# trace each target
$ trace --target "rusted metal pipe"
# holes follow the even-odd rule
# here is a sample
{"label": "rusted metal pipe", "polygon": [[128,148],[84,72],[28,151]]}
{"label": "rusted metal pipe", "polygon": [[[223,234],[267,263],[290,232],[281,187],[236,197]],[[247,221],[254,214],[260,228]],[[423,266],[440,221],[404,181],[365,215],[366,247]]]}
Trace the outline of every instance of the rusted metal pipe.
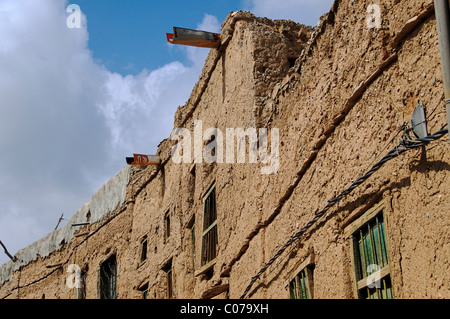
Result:
{"label": "rusted metal pipe", "polygon": [[[450,0],[434,0],[437,28],[438,32],[440,49],[442,69],[443,73],[443,78],[445,101],[448,127],[450,128]],[[450,138],[450,132],[449,134],[449,140]]]}

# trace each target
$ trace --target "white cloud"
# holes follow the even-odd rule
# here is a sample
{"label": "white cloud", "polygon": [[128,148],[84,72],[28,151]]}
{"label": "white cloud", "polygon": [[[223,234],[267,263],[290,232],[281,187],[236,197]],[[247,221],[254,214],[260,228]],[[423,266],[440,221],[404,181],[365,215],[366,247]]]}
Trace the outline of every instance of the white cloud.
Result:
{"label": "white cloud", "polygon": [[[208,50],[183,47],[189,59],[189,66],[176,61],[156,70],[143,70],[137,75],[124,76],[109,71],[103,66],[96,64],[88,47],[89,36],[85,16],[80,29],[69,29],[66,25],[67,13],[65,0],[1,0],[0,5],[0,208],[0,237],[12,254],[53,230],[61,214],[68,220],[89,199],[101,185],[116,174],[125,165],[125,157],[137,153],[154,153],[159,142],[168,137],[173,128],[173,118],[176,108],[186,102],[203,66]],[[199,27],[212,28],[217,32],[220,26],[214,16],[207,15]],[[0,250],[0,264],[9,260]]]}
{"label": "white cloud", "polygon": [[[184,65],[179,62],[173,62],[153,71],[144,70],[135,76],[129,75],[124,77],[116,73],[106,72],[106,80],[104,84],[105,97],[98,106],[105,118],[107,124],[111,131],[113,145],[118,154],[145,153],[156,151],[155,146],[165,138],[169,137],[173,127],[173,118],[177,107],[184,104],[189,97],[191,91],[200,74],[209,51],[208,49],[182,46],[177,49],[185,51],[190,65]],[[220,32],[220,24],[215,16],[205,14],[203,21],[198,25],[198,29],[214,32]]]}
{"label": "white cloud", "polygon": [[[184,47],[187,52],[187,56],[192,63],[194,68],[201,69],[203,66],[206,58],[209,51],[203,48],[191,47]],[[197,26],[197,30],[201,30],[211,32],[220,33],[220,24],[217,18],[213,15],[205,14],[202,22]]]}
{"label": "white cloud", "polygon": [[[90,198],[100,186],[115,175],[125,164],[125,157],[137,153],[154,153],[159,142],[170,136],[173,126],[173,118],[176,108],[186,102],[203,66],[209,50],[205,49],[179,46],[170,49],[184,51],[189,63],[172,62],[156,70],[142,70],[139,74],[124,76],[111,72],[94,60],[88,46],[89,37],[86,17],[82,15],[82,28],[69,29],[66,25],[66,0],[0,0],[0,208],[0,237],[12,254],[53,230],[61,214],[68,220]],[[315,24],[319,16],[330,9],[333,0],[306,1],[302,0],[275,1],[271,0],[247,0],[247,4],[255,15],[273,18],[287,18],[309,24]],[[220,32],[220,24],[214,16],[205,14],[203,21],[198,25],[198,29],[214,32]],[[9,260],[0,250],[0,264]]]}
{"label": "white cloud", "polygon": [[288,19],[311,26],[316,26],[320,16],[329,11],[334,1],[335,0],[286,0],[282,1],[272,0],[243,0],[249,11],[250,11],[257,16],[267,17],[271,19]]}

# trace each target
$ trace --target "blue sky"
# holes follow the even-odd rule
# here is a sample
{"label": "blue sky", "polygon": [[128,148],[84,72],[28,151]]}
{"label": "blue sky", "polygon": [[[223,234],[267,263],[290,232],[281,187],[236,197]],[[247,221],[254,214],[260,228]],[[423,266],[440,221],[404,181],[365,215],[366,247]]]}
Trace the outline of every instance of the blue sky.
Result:
{"label": "blue sky", "polygon": [[[275,19],[285,18],[315,26],[319,17],[330,9],[333,0],[217,0],[209,1],[85,0],[0,0],[0,208],[0,238],[12,254],[53,231],[62,213],[67,220],[91,198],[96,191],[126,165],[125,158],[135,153],[154,154],[159,143],[171,134],[175,109],[186,102],[200,74],[209,49],[171,45],[166,42],[165,35],[174,26],[218,32],[223,21],[230,11],[247,10],[257,15]],[[80,6],[83,20],[81,28],[67,28],[67,6],[72,3]],[[9,261],[8,257],[0,249],[0,264]]]}
{"label": "blue sky", "polygon": [[107,0],[80,0],[71,2],[78,4],[87,17],[89,34],[89,46],[93,53],[95,59],[97,59],[111,71],[123,74],[138,74],[143,68],[156,69],[175,60],[186,61],[183,51],[175,48],[170,49],[165,40],[165,32],[172,32],[172,26],[196,28],[203,19],[205,14],[209,14],[215,16],[221,24],[229,12],[244,8],[241,0],[234,0],[202,1],[204,0],[185,1]]}

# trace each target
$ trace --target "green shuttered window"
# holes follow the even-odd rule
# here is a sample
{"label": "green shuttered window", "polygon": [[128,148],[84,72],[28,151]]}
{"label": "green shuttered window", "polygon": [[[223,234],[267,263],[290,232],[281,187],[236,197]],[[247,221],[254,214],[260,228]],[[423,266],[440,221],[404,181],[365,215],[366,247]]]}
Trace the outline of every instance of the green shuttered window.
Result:
{"label": "green shuttered window", "polygon": [[290,298],[293,299],[312,299],[310,289],[310,284],[312,276],[311,275],[309,268],[305,268],[290,282],[289,286]]}
{"label": "green shuttered window", "polygon": [[353,227],[352,233],[353,259],[358,297],[364,299],[393,299],[392,287],[388,257],[386,239],[386,235],[384,219],[384,213],[382,204],[379,204],[369,211],[362,217],[360,223]]}
{"label": "green shuttered window", "polygon": [[287,286],[290,299],[314,299],[314,288],[313,277],[315,265],[314,262],[314,254],[312,253],[305,259],[295,271],[293,271],[293,275],[289,278]]}

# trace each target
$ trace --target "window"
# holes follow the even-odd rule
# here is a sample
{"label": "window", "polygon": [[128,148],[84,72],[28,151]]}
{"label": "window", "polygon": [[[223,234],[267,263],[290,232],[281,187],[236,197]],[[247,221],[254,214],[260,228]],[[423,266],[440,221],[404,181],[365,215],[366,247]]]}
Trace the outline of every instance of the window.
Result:
{"label": "window", "polygon": [[82,269],[80,276],[80,285],[76,290],[76,298],[79,299],[86,299],[86,290],[87,272],[87,268],[83,270]]}
{"label": "window", "polygon": [[170,211],[168,211],[165,216],[165,240],[167,240],[170,236]]}
{"label": "window", "polygon": [[289,69],[290,68],[294,67],[297,59],[296,57],[292,57],[288,58]]}
{"label": "window", "polygon": [[311,295],[310,282],[312,280],[312,276],[311,272],[309,268],[305,268],[291,281],[289,286],[290,298],[293,299],[312,299]]}
{"label": "window", "polygon": [[194,222],[190,229],[191,234],[192,258],[192,262],[193,270],[195,270],[195,222]]}
{"label": "window", "polygon": [[192,265],[193,273],[195,270],[195,225],[195,215],[193,215],[189,221],[186,226],[186,230],[188,234],[189,234],[191,239],[190,244],[191,253],[192,261]]}
{"label": "window", "polygon": [[353,259],[354,275],[356,283],[356,289],[358,298],[365,299],[392,299],[393,295],[387,249],[385,225],[384,218],[383,203],[379,203],[351,225],[349,226],[351,235],[351,244],[353,252]]}
{"label": "window", "polygon": [[139,290],[142,294],[142,299],[148,299],[148,283],[147,283],[143,285],[139,288]]}
{"label": "window", "polygon": [[163,270],[166,274],[166,284],[167,298],[169,299],[173,299],[174,297],[173,283],[172,268],[172,258],[170,261],[166,263],[166,264],[163,268]]}
{"label": "window", "polygon": [[314,261],[314,255],[310,255],[297,269],[294,273],[294,276],[290,278],[288,285],[289,289],[289,299],[313,299],[313,283]]}
{"label": "window", "polygon": [[117,267],[116,256],[114,255],[100,265],[100,299],[117,299],[116,289]]}
{"label": "window", "polygon": [[143,262],[147,259],[147,253],[148,245],[147,236],[144,236],[141,240],[141,253],[140,260],[141,264]]}
{"label": "window", "polygon": [[217,232],[217,214],[216,207],[215,188],[214,184],[208,192],[205,197],[204,204],[204,218],[203,223],[202,246],[202,266],[206,265],[211,262],[216,258],[217,252],[218,235]]}

